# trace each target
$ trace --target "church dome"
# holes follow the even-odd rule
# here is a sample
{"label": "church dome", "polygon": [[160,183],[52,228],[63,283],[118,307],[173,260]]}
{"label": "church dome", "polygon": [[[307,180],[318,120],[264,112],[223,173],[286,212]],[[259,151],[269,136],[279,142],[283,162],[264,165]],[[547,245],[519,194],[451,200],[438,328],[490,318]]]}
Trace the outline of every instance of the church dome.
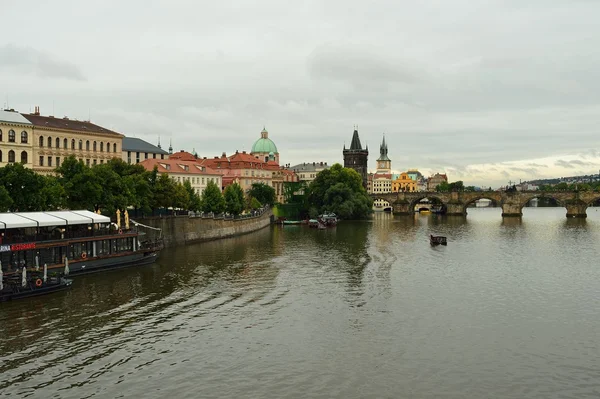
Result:
{"label": "church dome", "polygon": [[254,153],[270,153],[277,154],[278,152],[277,148],[275,144],[272,140],[268,138],[268,133],[265,128],[261,133],[261,138],[259,139],[253,144],[251,152]]}

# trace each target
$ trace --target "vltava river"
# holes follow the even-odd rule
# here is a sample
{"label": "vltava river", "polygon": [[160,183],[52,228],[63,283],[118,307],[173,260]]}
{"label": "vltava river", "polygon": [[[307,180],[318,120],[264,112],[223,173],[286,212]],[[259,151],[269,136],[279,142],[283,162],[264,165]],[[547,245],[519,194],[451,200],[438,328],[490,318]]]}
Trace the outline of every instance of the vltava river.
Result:
{"label": "vltava river", "polygon": [[[239,238],[164,250],[156,264],[76,278],[71,291],[0,305],[0,395],[4,397],[57,398],[475,398],[579,398],[600,396],[600,211],[588,208],[588,220],[566,220],[564,208],[525,209],[522,221],[501,218],[499,209],[470,209],[467,219],[431,216],[400,217],[379,213],[370,222],[342,222],[337,228],[321,231],[304,227],[273,227]],[[428,239],[430,233],[447,235],[449,246],[431,248]]]}

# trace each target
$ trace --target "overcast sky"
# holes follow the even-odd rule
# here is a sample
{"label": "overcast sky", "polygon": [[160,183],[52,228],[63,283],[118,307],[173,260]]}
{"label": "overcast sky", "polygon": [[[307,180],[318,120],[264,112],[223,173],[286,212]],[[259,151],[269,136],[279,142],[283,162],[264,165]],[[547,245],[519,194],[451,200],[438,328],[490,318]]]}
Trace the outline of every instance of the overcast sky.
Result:
{"label": "overcast sky", "polygon": [[599,137],[600,109],[600,0],[474,0],[364,1],[332,0],[289,2],[278,0],[230,1],[88,0],[18,1],[0,0],[3,33],[0,37],[0,101],[24,113],[39,105],[43,114],[87,120],[155,144],[159,135],[164,148],[172,139],[174,150],[194,150],[207,157],[250,149],[264,125],[279,149],[281,164],[319,161],[342,162],[342,146],[350,144],[354,124],[358,124],[361,142],[370,146],[369,167],[374,170],[384,132],[395,172],[417,167],[422,173],[447,172],[451,181],[462,179],[467,185],[504,185],[513,180],[595,173],[600,169]]}

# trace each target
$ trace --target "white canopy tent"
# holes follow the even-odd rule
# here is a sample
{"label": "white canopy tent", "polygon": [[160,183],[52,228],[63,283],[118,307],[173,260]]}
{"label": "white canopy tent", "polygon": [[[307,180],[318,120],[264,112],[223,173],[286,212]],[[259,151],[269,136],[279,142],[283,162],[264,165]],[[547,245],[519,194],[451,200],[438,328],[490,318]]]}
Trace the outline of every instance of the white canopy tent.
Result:
{"label": "white canopy tent", "polygon": [[73,225],[84,225],[96,223],[109,223],[111,218],[104,216],[85,210],[79,210],[77,211],[60,211],[36,212],[0,213],[0,229],[13,229],[33,227],[43,227]]}

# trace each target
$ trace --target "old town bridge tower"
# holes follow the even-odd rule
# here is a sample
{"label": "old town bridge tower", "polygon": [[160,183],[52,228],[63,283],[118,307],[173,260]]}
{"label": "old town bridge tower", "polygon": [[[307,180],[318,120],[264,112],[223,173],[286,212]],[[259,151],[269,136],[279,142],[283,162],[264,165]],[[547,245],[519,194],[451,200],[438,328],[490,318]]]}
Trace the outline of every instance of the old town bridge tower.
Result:
{"label": "old town bridge tower", "polygon": [[355,127],[351,143],[350,148],[346,149],[345,144],[343,149],[344,167],[355,169],[363,180],[363,185],[366,190],[368,182],[367,177],[368,173],[367,169],[368,165],[368,146],[364,149],[362,148],[359,137],[357,127]]}

